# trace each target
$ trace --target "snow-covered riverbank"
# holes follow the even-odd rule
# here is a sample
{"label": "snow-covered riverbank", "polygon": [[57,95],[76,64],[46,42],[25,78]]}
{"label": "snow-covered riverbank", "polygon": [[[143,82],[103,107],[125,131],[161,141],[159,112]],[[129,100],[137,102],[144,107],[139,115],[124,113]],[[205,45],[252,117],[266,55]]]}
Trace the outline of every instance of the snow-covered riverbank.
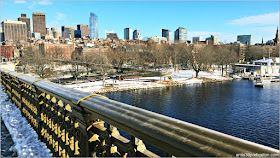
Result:
{"label": "snow-covered riverbank", "polygon": [[230,78],[226,77],[222,77],[220,76],[222,75],[217,72],[210,73],[208,72],[200,72],[199,77],[201,78],[194,78],[195,74],[195,72],[191,70],[182,70],[173,72],[171,76],[172,76],[172,80],[167,79],[168,78],[169,77],[143,77],[128,79],[121,80],[117,80],[109,79],[105,81],[105,86],[103,86],[103,81],[90,82],[86,83],[79,84],[65,85],[65,87],[67,87],[71,88],[85,92],[94,93],[102,93],[118,91],[133,90],[139,89],[156,88],[171,86],[175,86],[187,84],[199,84],[205,82],[214,82],[228,80],[233,80]]}

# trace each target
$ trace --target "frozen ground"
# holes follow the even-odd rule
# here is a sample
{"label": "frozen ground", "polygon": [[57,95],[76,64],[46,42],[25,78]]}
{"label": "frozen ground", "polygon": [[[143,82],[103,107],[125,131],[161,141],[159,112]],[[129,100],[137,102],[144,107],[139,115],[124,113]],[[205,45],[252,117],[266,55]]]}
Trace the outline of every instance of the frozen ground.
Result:
{"label": "frozen ground", "polygon": [[[117,80],[109,79],[105,81],[105,88],[103,85],[103,81],[90,82],[86,83],[79,84],[65,85],[65,87],[67,87],[79,90],[84,92],[97,93],[103,93],[115,91],[120,91],[137,89],[141,89],[159,87],[163,87],[175,85],[189,84],[193,84],[202,83],[203,81],[204,80],[200,78],[207,78],[213,80],[221,81],[222,80],[229,80],[232,78],[221,77],[221,74],[217,71],[211,72],[200,72],[199,75],[199,79],[194,78],[195,74],[195,71],[189,70],[182,70],[178,71],[172,71],[172,81],[169,81],[167,76],[163,77],[144,77],[129,79],[121,80]],[[155,79],[155,82],[148,82],[150,81],[154,81]]]}
{"label": "frozen ground", "polygon": [[0,96],[1,114],[1,118],[4,122],[11,136],[14,143],[14,146],[11,147],[10,150],[16,150],[18,157],[52,157],[52,155],[49,150],[44,143],[39,140],[38,141],[38,136],[36,132],[33,130],[24,117],[22,117],[20,110],[13,104],[9,101],[8,100],[8,95],[4,92],[2,88],[4,86],[0,86]]}

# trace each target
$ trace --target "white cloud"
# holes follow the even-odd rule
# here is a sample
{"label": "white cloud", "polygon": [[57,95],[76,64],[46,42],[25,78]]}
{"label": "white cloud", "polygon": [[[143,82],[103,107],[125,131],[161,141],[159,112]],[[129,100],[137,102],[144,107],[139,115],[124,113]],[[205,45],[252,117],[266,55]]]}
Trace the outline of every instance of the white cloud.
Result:
{"label": "white cloud", "polygon": [[22,4],[27,2],[23,0],[16,0],[18,1],[14,1],[14,3],[18,4]]}
{"label": "white cloud", "polygon": [[52,2],[45,0],[41,1],[37,4],[42,5],[49,5],[54,4]]}
{"label": "white cloud", "polygon": [[61,13],[57,12],[55,16],[55,20],[52,21],[47,23],[46,26],[47,24],[47,28],[56,27],[60,27],[59,24],[60,22],[61,24],[61,21],[65,20],[67,16],[66,14]]}
{"label": "white cloud", "polygon": [[228,23],[228,24],[237,25],[244,25],[253,24],[264,25],[275,24],[279,24],[279,12],[275,12],[277,13],[268,13],[260,15],[251,16],[245,17],[238,19],[233,20]]}
{"label": "white cloud", "polygon": [[60,13],[56,13],[56,17],[54,17],[58,20],[63,20],[68,16],[66,14]]}

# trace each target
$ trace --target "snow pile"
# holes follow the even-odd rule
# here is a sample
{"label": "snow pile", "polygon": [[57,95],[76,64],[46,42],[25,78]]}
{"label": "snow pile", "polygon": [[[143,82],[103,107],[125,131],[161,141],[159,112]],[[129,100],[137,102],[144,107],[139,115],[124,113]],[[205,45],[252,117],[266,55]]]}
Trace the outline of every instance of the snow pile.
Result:
{"label": "snow pile", "polygon": [[15,105],[8,101],[8,95],[4,92],[2,88],[4,86],[0,86],[0,95],[1,115],[3,122],[4,120],[5,125],[10,133],[15,144],[14,147],[17,151],[18,157],[52,157],[52,155],[49,150],[44,143],[39,140],[38,141],[38,136],[37,134],[31,127],[23,116],[22,116],[20,111]]}
{"label": "snow pile", "polygon": [[[223,77],[221,76],[221,72],[217,70],[216,70],[209,72],[203,71],[199,72],[198,77],[205,78],[207,78],[215,80],[220,80],[218,81],[225,80],[231,80],[231,78],[227,77]],[[182,78],[184,79],[188,78],[192,78],[196,76],[196,72],[193,70],[180,70],[178,71],[174,71],[172,74],[173,81],[174,80]]]}

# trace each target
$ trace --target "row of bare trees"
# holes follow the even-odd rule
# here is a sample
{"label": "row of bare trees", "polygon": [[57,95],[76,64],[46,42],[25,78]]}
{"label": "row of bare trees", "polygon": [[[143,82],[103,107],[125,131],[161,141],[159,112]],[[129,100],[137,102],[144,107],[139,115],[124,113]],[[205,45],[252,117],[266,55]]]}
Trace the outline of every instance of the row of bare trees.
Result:
{"label": "row of bare trees", "polygon": [[269,57],[279,57],[279,43],[276,47],[266,46],[250,46],[246,48],[245,53],[245,60],[248,61],[256,60],[260,59],[264,57],[268,58]]}
{"label": "row of bare trees", "polygon": [[196,77],[200,71],[207,70],[213,65],[221,65],[222,69],[224,69],[224,66],[238,61],[238,53],[234,47],[230,46],[204,46],[198,47],[192,46],[188,46],[184,44],[168,45],[146,44],[148,45],[128,45],[124,47],[120,47],[112,50],[108,52],[106,56],[109,63],[120,68],[125,63],[131,65],[136,65],[143,66],[148,63],[153,63],[154,68],[163,67],[169,67],[171,64],[176,70],[178,65],[184,65],[191,66],[196,73]]}
{"label": "row of bare trees", "polygon": [[[124,64],[143,67],[151,63],[155,69],[166,68],[172,66],[176,69],[180,66],[187,66],[192,68],[196,73],[196,77],[202,71],[208,70],[214,65],[219,65],[222,70],[222,75],[227,66],[238,61],[239,49],[232,45],[225,45],[215,46],[211,45],[201,46],[188,46],[185,44],[161,45],[153,43],[147,43],[149,44],[129,45],[119,46],[113,49],[108,49],[108,51],[102,52],[89,52],[87,53],[83,52],[83,48],[76,48],[71,57],[72,61],[72,68],[69,70],[73,76],[77,79],[82,72],[81,65],[89,70],[90,69],[97,68],[101,70],[103,75],[107,72],[104,70],[110,66],[111,68],[115,67],[122,68]],[[58,55],[63,54],[58,50],[50,55],[41,52],[38,48],[29,47],[24,50],[24,54],[21,59],[23,66],[30,65],[32,66],[36,74],[43,78],[48,77],[53,72],[53,67],[49,59],[64,58]],[[245,53],[246,61],[249,61],[262,58],[262,57],[267,55],[268,50],[264,48],[251,46],[246,48]]]}

